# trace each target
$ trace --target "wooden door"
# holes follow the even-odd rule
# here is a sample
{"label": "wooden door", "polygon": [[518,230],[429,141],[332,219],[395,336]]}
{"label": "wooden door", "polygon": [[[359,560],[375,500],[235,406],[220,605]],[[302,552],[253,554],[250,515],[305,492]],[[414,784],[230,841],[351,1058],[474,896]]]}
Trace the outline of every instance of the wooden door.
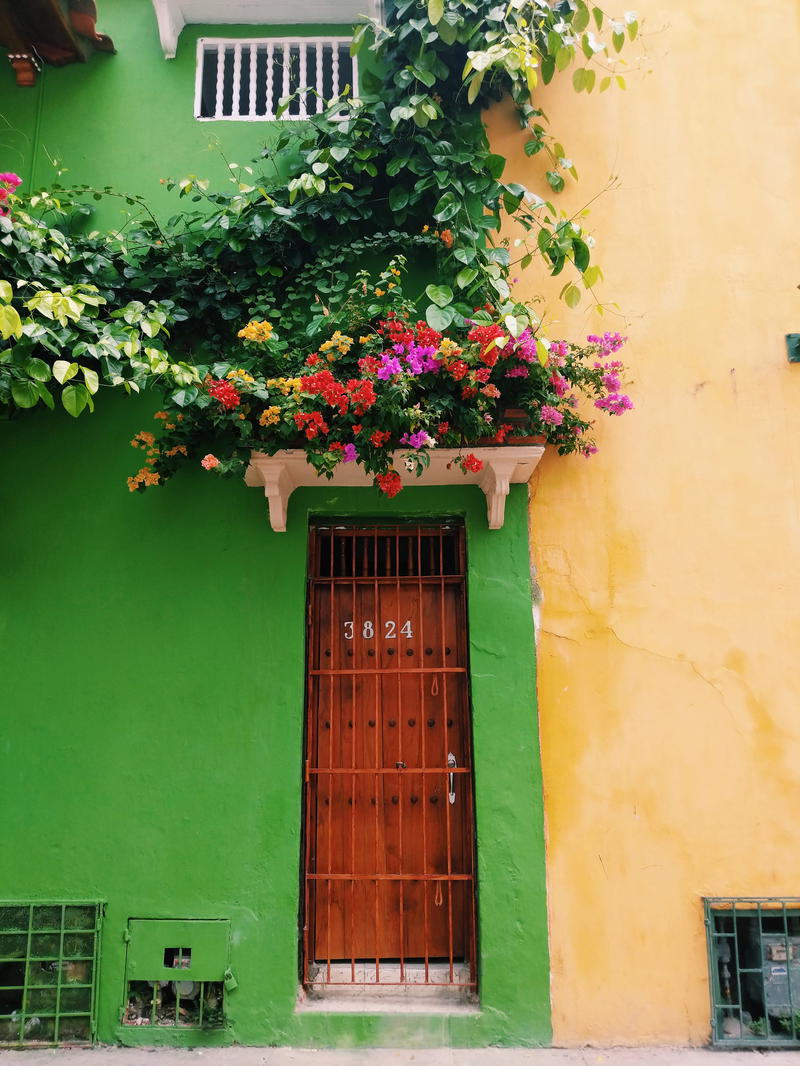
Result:
{"label": "wooden door", "polygon": [[467,656],[463,528],[453,525],[386,528],[319,527],[312,530],[310,560],[305,828],[305,981],[311,966],[331,982],[332,963],[350,963],[347,983],[359,983],[356,962],[371,964],[368,983],[381,983],[381,965],[403,983],[408,963],[416,963],[415,981],[430,981],[429,965],[439,962],[437,982],[474,984],[475,939],[473,818]]}

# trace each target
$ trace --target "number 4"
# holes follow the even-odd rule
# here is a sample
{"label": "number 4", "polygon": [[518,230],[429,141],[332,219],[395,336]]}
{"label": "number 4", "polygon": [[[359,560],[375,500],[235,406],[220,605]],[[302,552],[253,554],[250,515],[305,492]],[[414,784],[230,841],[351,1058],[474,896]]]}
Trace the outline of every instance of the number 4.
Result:
{"label": "number 4", "polygon": [[407,620],[405,624],[401,628],[400,633],[408,638],[412,638],[413,636],[411,621]]}

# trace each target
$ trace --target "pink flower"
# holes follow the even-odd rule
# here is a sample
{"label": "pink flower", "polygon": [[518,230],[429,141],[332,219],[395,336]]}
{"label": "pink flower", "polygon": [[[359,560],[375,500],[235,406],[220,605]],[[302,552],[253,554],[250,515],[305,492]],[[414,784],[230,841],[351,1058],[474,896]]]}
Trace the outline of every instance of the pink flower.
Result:
{"label": "pink flower", "polygon": [[358,457],[356,446],[352,443],[349,443],[344,446],[342,460],[344,463],[355,462]]}
{"label": "pink flower", "polygon": [[594,406],[607,412],[612,415],[621,415],[625,411],[633,408],[633,403],[627,395],[621,394],[612,394],[594,401]]}
{"label": "pink flower", "polygon": [[16,174],[12,172],[0,173],[0,182],[12,187],[15,188],[22,184],[22,179]]}
{"label": "pink flower", "polygon": [[209,452],[201,461],[201,465],[205,470],[210,470],[220,465],[220,460]]}
{"label": "pink flower", "polygon": [[564,416],[559,410],[549,405],[544,404],[540,409],[539,416],[542,422],[548,425],[558,426],[563,423]]}

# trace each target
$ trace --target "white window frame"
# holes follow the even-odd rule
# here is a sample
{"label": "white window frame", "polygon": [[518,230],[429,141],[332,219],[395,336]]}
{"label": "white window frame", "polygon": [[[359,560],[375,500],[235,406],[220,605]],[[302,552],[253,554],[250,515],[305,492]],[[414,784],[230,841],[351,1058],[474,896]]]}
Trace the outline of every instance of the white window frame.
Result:
{"label": "white window frame", "polygon": [[[290,121],[301,121],[322,112],[326,106],[322,96],[322,68],[320,60],[324,46],[332,46],[334,88],[338,93],[344,86],[338,86],[338,46],[351,44],[352,36],[327,36],[321,37],[301,36],[297,37],[263,37],[259,38],[205,37],[198,38],[196,56],[196,81],[194,107],[194,116],[197,121],[237,121],[241,122]],[[254,49],[264,45],[267,49],[267,95],[269,100],[272,95],[272,65],[274,54],[281,50],[286,61],[291,47],[300,47],[300,78],[304,76],[306,50],[315,46],[317,55],[316,72],[316,85],[305,88],[316,88],[316,94],[301,92],[298,97],[299,106],[296,113],[290,114],[288,110],[279,118],[271,114],[259,115],[255,113],[255,105],[257,84],[255,63],[250,63],[249,106],[246,113],[221,114],[222,89],[223,68],[220,58],[225,49],[234,46],[234,85],[238,83],[237,72],[240,68],[243,47]],[[215,45],[218,50],[217,83],[217,113],[212,116],[201,116],[201,107],[204,57],[207,51]],[[357,57],[353,55],[351,96],[356,98],[358,87],[358,72]],[[280,98],[289,95],[289,65],[284,62],[283,87]],[[240,93],[238,104],[240,111],[242,102]],[[306,104],[314,104],[310,109]]]}

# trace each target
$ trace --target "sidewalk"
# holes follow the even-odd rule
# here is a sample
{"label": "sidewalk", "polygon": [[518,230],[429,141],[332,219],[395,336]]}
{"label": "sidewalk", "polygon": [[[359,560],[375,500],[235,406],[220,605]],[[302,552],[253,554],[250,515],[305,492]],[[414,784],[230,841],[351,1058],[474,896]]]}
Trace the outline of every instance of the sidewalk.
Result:
{"label": "sidewalk", "polygon": [[678,1048],[486,1049],[447,1049],[415,1050],[376,1049],[360,1050],[329,1050],[239,1047],[193,1050],[99,1047],[86,1050],[55,1049],[0,1052],[0,1066],[759,1066],[800,1066],[796,1051],[751,1050],[721,1051],[716,1049]]}

